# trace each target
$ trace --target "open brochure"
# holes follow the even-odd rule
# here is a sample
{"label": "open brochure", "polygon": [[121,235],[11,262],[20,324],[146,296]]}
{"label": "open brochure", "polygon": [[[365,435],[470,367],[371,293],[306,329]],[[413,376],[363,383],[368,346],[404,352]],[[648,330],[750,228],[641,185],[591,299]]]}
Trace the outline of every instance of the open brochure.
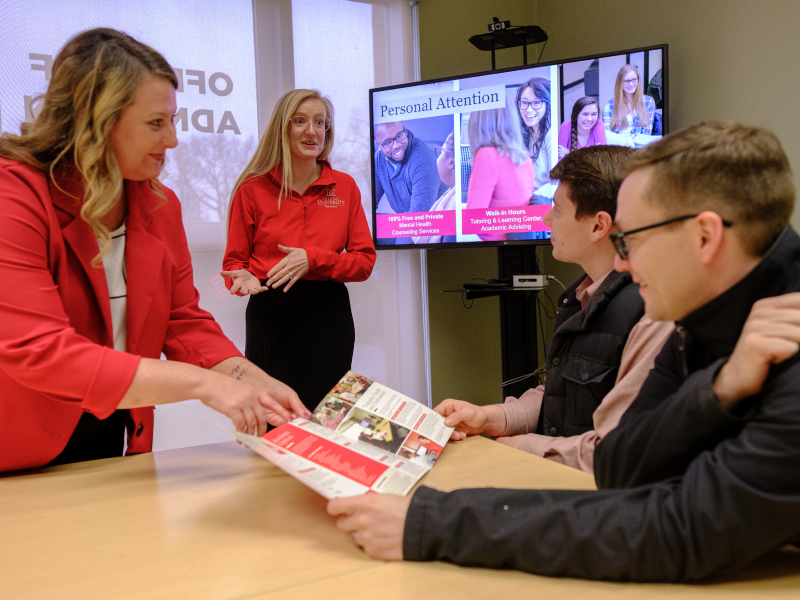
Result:
{"label": "open brochure", "polygon": [[404,496],[432,468],[450,437],[453,428],[445,426],[443,417],[410,398],[349,370],[315,409],[310,419],[297,418],[272,430],[262,437],[230,431],[239,441],[326,498],[359,495],[370,491]]}

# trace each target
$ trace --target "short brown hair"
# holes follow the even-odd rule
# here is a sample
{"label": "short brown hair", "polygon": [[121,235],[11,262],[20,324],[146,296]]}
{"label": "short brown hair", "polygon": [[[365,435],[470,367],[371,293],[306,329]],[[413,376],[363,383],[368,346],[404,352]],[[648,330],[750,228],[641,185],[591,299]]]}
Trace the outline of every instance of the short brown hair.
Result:
{"label": "short brown hair", "polygon": [[621,175],[625,176],[640,168],[651,166],[655,167],[648,194],[649,199],[664,208],[668,217],[711,210],[733,223],[746,249],[754,256],[762,256],[790,221],[795,201],[795,192],[790,165],[777,136],[770,130],[727,122],[708,122],[685,128],[635,152],[621,170]]}
{"label": "short brown hair", "polygon": [[633,152],[629,147],[598,145],[571,151],[550,172],[550,178],[569,184],[569,197],[576,207],[575,218],[592,217],[601,211],[605,211],[614,219],[616,211],[617,195],[623,178],[618,172]]}

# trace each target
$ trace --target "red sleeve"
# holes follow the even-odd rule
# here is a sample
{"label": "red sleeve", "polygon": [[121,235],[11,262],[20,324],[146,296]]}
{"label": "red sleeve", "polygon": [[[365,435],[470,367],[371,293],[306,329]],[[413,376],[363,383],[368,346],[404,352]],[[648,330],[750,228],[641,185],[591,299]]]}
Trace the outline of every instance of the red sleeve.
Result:
{"label": "red sleeve", "polygon": [[309,270],[335,281],[344,282],[352,282],[365,281],[370,276],[376,260],[376,252],[361,201],[360,191],[354,181],[350,178],[349,215],[347,237],[346,252],[341,253],[317,247],[306,247],[309,264]]}
{"label": "red sleeve", "polygon": [[[229,214],[228,237],[223,262],[223,270],[232,271],[243,269],[249,269],[255,231],[255,225],[250,195],[240,185],[233,198]],[[226,277],[225,284],[228,289],[232,288],[233,280]]]}
{"label": "red sleeve", "polygon": [[[0,167],[0,280],[4,281],[0,288],[0,369],[23,386],[62,401],[79,403],[81,408],[102,419],[108,417],[115,409],[131,383],[139,362],[138,356],[113,350],[78,334],[72,326],[61,299],[54,272],[71,268],[65,260],[58,261],[60,236],[54,234],[60,227],[51,204],[45,179],[30,169],[3,161]],[[62,272],[60,280],[66,280],[70,274]]]}
{"label": "red sleeve", "polygon": [[498,175],[493,153],[490,148],[483,147],[479,149],[474,158],[472,170],[469,181],[467,204],[466,209],[483,208],[488,208],[490,204],[497,181]]}

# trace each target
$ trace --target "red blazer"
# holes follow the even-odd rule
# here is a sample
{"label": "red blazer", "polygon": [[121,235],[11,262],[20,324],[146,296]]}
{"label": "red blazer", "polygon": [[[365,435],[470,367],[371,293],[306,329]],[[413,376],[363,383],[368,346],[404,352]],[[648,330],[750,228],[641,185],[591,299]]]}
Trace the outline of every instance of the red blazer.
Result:
{"label": "red blazer", "polygon": [[[17,162],[0,159],[0,394],[0,472],[40,467],[56,457],[65,446],[84,410],[103,420],[112,414],[131,383],[141,356],[158,359],[163,351],[167,358],[207,367],[239,353],[209,313],[200,309],[179,204],[174,192],[165,188],[166,202],[152,191],[148,182],[125,181],[129,212],[126,222],[127,312],[127,352],[114,351],[109,296],[102,262],[95,267],[91,261],[100,251],[94,233],[79,215],[83,186],[74,168],[58,173],[56,187],[44,174]],[[128,454],[150,451],[152,447],[153,408],[131,409],[128,431]]]}

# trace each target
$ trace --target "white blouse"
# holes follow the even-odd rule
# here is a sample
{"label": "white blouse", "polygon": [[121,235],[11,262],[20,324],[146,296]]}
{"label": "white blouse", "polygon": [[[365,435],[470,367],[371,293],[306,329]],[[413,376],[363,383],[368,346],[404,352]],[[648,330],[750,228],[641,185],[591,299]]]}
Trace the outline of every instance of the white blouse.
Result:
{"label": "white blouse", "polygon": [[114,349],[120,351],[126,351],[127,299],[127,280],[125,259],[126,253],[126,230],[124,222],[121,227],[111,232],[111,247],[108,253],[104,255],[102,260],[109,292],[114,341]]}

